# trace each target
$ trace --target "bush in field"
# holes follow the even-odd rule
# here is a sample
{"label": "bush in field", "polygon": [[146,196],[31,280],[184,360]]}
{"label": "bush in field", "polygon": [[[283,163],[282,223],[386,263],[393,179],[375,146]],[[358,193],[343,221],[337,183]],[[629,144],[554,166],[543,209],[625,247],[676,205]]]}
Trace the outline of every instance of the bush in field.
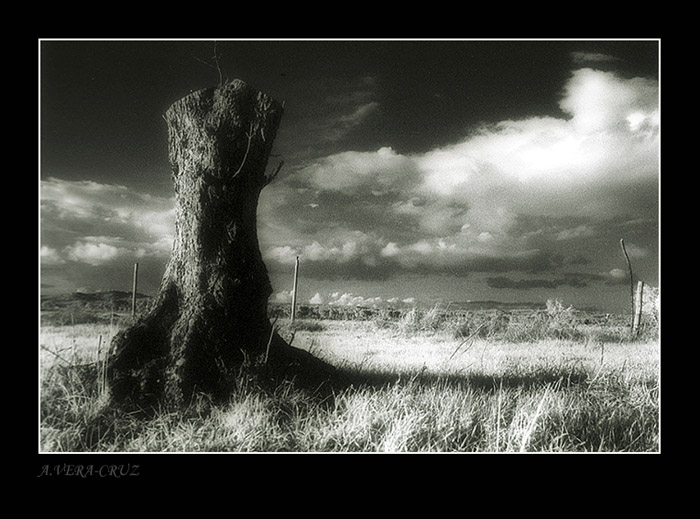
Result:
{"label": "bush in field", "polygon": [[457,324],[453,333],[456,338],[467,338],[467,337],[518,342],[534,341],[546,339],[564,339],[577,340],[585,338],[585,333],[580,330],[579,324],[572,307],[566,307],[558,300],[548,300],[546,310],[539,310],[521,314],[507,313],[499,310],[486,313],[481,312],[471,313],[462,321]]}
{"label": "bush in field", "polygon": [[416,333],[432,333],[440,331],[446,331],[458,339],[471,338],[520,342],[533,341],[552,338],[557,339],[582,339],[586,335],[581,331],[579,321],[572,307],[566,307],[558,300],[549,300],[545,310],[518,311],[484,310],[471,311],[459,317],[436,305],[427,311],[415,307],[394,319],[388,319],[381,315],[375,322],[379,328],[393,327],[400,333],[408,335]]}
{"label": "bush in field", "polygon": [[510,321],[510,316],[499,310],[492,312],[469,312],[463,319],[456,323],[453,334],[457,338],[465,338],[469,337],[474,338],[491,339],[501,337],[508,328]]}
{"label": "bush in field", "polygon": [[546,303],[546,317],[542,332],[545,338],[565,339],[578,340],[585,337],[584,333],[579,329],[579,322],[572,306],[566,307],[558,300],[548,300]]}
{"label": "bush in field", "polygon": [[[436,305],[428,311],[424,311],[415,307],[410,310],[399,317],[396,323],[399,332],[409,334],[419,332],[435,332],[443,328],[449,319],[448,315],[440,309],[438,305]],[[381,322],[385,324],[386,320]]]}

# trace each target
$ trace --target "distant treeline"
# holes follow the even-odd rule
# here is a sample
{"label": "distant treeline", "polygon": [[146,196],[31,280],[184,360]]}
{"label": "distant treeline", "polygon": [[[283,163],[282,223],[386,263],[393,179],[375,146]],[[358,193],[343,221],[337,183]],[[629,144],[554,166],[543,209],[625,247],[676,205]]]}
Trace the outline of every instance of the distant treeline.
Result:
{"label": "distant treeline", "polygon": [[[297,306],[296,319],[333,320],[365,320],[391,321],[402,319],[410,312],[431,312],[443,319],[451,319],[468,317],[475,312],[502,313],[527,315],[548,310],[545,303],[512,303],[493,301],[471,301],[463,302],[440,303],[430,306],[400,305],[394,306],[388,305],[376,307],[302,304]],[[119,291],[90,293],[75,293],[41,297],[41,323],[60,325],[90,323],[111,323],[131,313],[131,293]],[[270,302],[268,306],[268,313],[271,318],[291,318],[291,304]],[[579,319],[594,322],[610,319],[610,315],[592,311],[576,310]],[[153,297],[137,293],[136,310],[137,315],[143,315],[149,310]]]}
{"label": "distant treeline", "polygon": [[[383,306],[372,307],[354,306],[324,305],[298,305],[295,318],[302,319],[333,320],[384,320],[388,321],[402,319],[411,312],[422,314],[429,313],[443,319],[465,318],[477,313],[503,313],[526,318],[531,315],[548,311],[546,303],[506,303],[489,301],[441,304],[417,308],[413,306],[399,307]],[[598,312],[572,309],[572,314],[577,314],[578,319],[589,324],[596,322],[609,322],[611,318],[618,317]],[[268,312],[271,318],[291,318],[291,304],[285,303],[270,303]]]}

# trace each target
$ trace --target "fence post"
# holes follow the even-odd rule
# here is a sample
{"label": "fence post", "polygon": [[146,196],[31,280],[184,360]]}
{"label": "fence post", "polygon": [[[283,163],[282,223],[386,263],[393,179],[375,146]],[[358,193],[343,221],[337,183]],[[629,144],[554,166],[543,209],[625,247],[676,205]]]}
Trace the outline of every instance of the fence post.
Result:
{"label": "fence post", "polygon": [[299,258],[297,255],[296,258],[295,263],[294,278],[292,294],[291,320],[294,323],[296,312],[297,290],[298,278]]}
{"label": "fence post", "polygon": [[631,328],[634,332],[635,308],[635,299],[634,287],[633,272],[630,260],[624,244],[624,239],[620,239],[620,243],[627,265],[629,273],[630,289],[630,298],[632,317],[632,324]]}
{"label": "fence post", "polygon": [[137,287],[138,267],[138,263],[135,263],[134,266],[133,276],[132,297],[132,317],[135,316],[136,310],[136,299]]}
{"label": "fence post", "polygon": [[632,331],[633,336],[637,335],[641,321],[643,306],[643,292],[644,282],[642,281],[638,281],[635,297],[635,310]]}

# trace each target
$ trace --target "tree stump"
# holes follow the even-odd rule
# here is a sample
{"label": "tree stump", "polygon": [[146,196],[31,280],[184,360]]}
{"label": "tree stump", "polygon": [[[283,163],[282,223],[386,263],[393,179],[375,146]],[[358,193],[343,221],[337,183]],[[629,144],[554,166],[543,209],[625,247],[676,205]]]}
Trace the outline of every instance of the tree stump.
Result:
{"label": "tree stump", "polygon": [[130,327],[116,335],[111,344],[107,368],[111,401],[116,403],[129,402],[140,407],[154,405],[183,406],[195,392],[204,392],[216,398],[228,396],[245,360],[264,357],[266,362],[280,370],[320,371],[327,374],[329,366],[288,345],[272,330],[267,313],[267,303],[272,289],[258,245],[256,215],[259,194],[269,181],[265,173],[270,153],[283,112],[282,106],[266,94],[254,90],[242,81],[235,80],[227,84],[195,92],[174,103],[165,114],[169,135],[169,155],[176,198],[175,238],[171,257],[164,274],[159,292],[149,313]]}

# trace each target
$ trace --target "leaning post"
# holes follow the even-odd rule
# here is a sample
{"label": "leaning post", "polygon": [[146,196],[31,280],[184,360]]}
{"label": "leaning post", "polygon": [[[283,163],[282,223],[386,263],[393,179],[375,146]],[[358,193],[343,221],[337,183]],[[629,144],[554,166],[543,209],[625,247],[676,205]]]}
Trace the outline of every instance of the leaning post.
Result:
{"label": "leaning post", "polygon": [[131,312],[133,318],[136,313],[136,298],[137,290],[138,268],[138,263],[135,263],[133,272],[132,295],[132,307]]}
{"label": "leaning post", "polygon": [[294,277],[292,294],[291,313],[291,321],[293,322],[295,321],[296,311],[297,291],[298,283],[299,256],[296,256],[295,263]]}
{"label": "leaning post", "polygon": [[634,338],[637,335],[641,322],[643,307],[643,292],[644,282],[642,281],[638,281],[635,296],[635,310],[633,323],[632,330],[632,334]]}
{"label": "leaning post", "polygon": [[634,332],[635,309],[635,305],[634,296],[635,298],[634,289],[634,281],[633,272],[630,260],[624,243],[624,239],[620,239],[620,245],[627,264],[629,274],[630,288],[630,297],[632,316],[632,332]]}

